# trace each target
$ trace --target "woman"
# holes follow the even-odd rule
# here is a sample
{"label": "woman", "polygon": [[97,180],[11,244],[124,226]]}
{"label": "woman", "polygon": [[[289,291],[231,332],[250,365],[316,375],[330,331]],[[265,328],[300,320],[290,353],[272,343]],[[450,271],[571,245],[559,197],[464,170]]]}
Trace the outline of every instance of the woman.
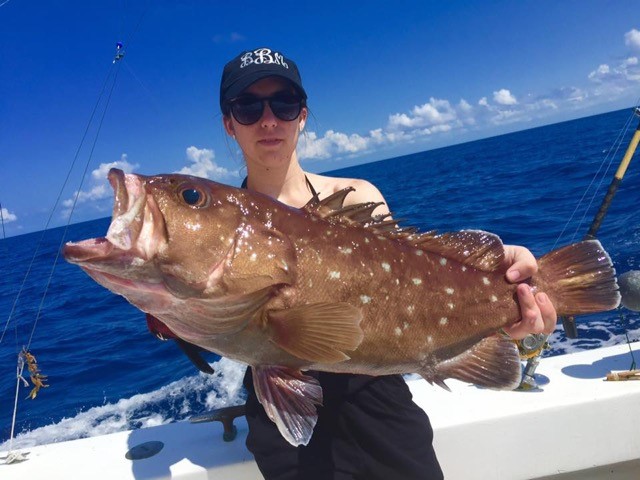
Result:
{"label": "woman", "polygon": [[[244,382],[248,393],[246,416],[250,427],[246,445],[254,455],[261,471],[267,479],[437,479],[443,476],[432,446],[432,432],[427,415],[413,403],[407,386],[400,375],[375,377],[313,372],[323,387],[324,403],[318,410],[318,421],[309,445],[295,448],[285,441],[256,398],[249,368]],[[375,186],[365,180],[336,178],[304,172],[297,158],[296,146],[307,119],[306,94],[295,62],[266,47],[242,53],[225,66],[221,82],[220,102],[225,130],[240,145],[248,171],[243,187],[261,192],[293,207],[303,207],[316,193],[322,198],[351,185],[356,190],[348,195],[345,203],[384,202],[383,196]],[[529,333],[552,332],[556,323],[556,311],[544,293],[533,295],[526,284],[518,286],[518,297],[521,307],[521,321],[505,330],[514,338],[521,338]],[[507,279],[512,282],[522,281],[535,273],[537,266],[533,255],[524,247],[506,246]],[[374,214],[388,213],[386,203],[377,208]]]}

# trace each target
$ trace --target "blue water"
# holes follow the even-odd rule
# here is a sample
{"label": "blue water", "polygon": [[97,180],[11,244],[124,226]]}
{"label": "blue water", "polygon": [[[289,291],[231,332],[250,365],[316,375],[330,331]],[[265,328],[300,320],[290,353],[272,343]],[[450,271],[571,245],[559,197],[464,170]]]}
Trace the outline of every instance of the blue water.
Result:
{"label": "blue water", "polygon": [[[241,402],[243,394],[239,385],[244,367],[224,359],[216,366],[216,376],[200,375],[173,342],[161,342],[148,333],[143,315],[124,300],[96,284],[78,268],[60,260],[54,272],[35,330],[34,323],[64,229],[57,229],[0,240],[0,318],[2,330],[39,241],[43,239],[0,348],[0,443],[9,438],[16,383],[15,375],[17,352],[28,343],[33,330],[31,349],[50,385],[34,401],[25,398],[31,388],[20,388],[16,429],[18,436],[14,445],[19,447],[177,421],[209,409]],[[537,255],[584,236],[636,125],[630,110],[624,110],[334,171],[333,175],[368,179],[380,188],[396,217],[406,219],[405,224],[442,231],[470,228],[489,230],[501,236],[504,242],[525,245]],[[598,235],[611,256],[619,273],[640,268],[640,159],[631,165]],[[615,313],[579,317],[579,339],[566,339],[560,327],[553,336],[550,355],[625,342],[627,334],[633,342],[640,337],[640,315],[624,310],[622,319]],[[78,240],[106,234],[109,218],[71,225],[64,240]],[[614,143],[629,120],[632,124],[622,139],[623,148],[617,151]],[[207,359],[212,362],[218,359],[212,354]]]}

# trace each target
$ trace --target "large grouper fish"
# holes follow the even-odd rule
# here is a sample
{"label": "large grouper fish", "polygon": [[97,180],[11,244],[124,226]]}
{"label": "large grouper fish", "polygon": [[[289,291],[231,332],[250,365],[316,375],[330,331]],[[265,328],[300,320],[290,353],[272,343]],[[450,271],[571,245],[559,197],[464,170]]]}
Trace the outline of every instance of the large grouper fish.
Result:
{"label": "large grouper fish", "polygon": [[[516,286],[505,281],[504,246],[495,234],[473,230],[439,234],[400,228],[391,218],[371,215],[377,203],[344,206],[344,199],[353,189],[343,190],[321,200],[317,196],[301,209],[289,207],[265,195],[190,176],[176,175],[141,176],[112,169],[108,178],[116,194],[112,221],[106,237],[65,244],[64,255],[100,284],[161,321],[180,339],[252,366],[256,395],[285,438],[293,445],[308,444],[317,419],[316,406],[322,403],[321,386],[306,370],[379,375],[416,372],[430,382],[442,385],[448,377],[490,388],[513,389],[520,383],[521,367],[517,347],[500,329],[519,320]],[[547,293],[560,315],[578,315],[617,308],[620,298],[611,260],[598,241],[588,240],[564,247],[540,257],[538,273],[530,280],[531,288]]]}

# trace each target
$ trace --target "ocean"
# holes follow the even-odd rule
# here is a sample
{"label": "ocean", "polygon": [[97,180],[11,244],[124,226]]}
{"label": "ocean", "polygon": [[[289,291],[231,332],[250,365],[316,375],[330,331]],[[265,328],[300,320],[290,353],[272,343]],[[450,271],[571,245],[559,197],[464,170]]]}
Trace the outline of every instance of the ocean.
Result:
{"label": "ocean", "polygon": [[[244,366],[212,354],[206,357],[215,369],[215,375],[200,374],[172,341],[163,342],[148,333],[143,313],[94,282],[77,267],[60,260],[51,277],[46,298],[42,299],[65,229],[60,228],[0,240],[0,322],[5,335],[0,346],[0,450],[7,450],[16,388],[17,353],[28,343],[42,373],[48,376],[48,388],[41,389],[36,399],[26,399],[31,387],[19,389],[14,449],[178,421],[207,410],[243,402],[241,383]],[[332,176],[367,178],[381,190],[396,217],[423,230],[449,231],[470,228],[496,232],[507,243],[526,245],[536,256],[580,238],[587,232],[638,121],[628,109],[328,172]],[[618,273],[640,269],[640,160],[633,160],[598,234],[614,262]],[[554,355],[639,340],[640,314],[624,310],[578,318],[578,339],[567,339],[560,326],[551,338],[551,349],[544,355]],[[106,218],[69,226],[65,241],[105,235],[110,221]],[[17,302],[16,297],[33,257],[33,263]],[[11,321],[5,325],[15,305]]]}

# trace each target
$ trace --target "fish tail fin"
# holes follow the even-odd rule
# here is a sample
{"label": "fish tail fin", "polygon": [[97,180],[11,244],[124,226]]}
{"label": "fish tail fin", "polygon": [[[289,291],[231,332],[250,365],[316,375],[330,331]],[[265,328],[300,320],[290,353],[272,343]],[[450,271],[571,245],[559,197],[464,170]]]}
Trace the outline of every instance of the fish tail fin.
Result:
{"label": "fish tail fin", "polygon": [[586,314],[610,310],[616,308],[619,304],[621,299],[611,259],[598,240],[585,240],[549,252],[538,260],[539,270],[532,283],[549,296],[559,314],[564,316]]}

